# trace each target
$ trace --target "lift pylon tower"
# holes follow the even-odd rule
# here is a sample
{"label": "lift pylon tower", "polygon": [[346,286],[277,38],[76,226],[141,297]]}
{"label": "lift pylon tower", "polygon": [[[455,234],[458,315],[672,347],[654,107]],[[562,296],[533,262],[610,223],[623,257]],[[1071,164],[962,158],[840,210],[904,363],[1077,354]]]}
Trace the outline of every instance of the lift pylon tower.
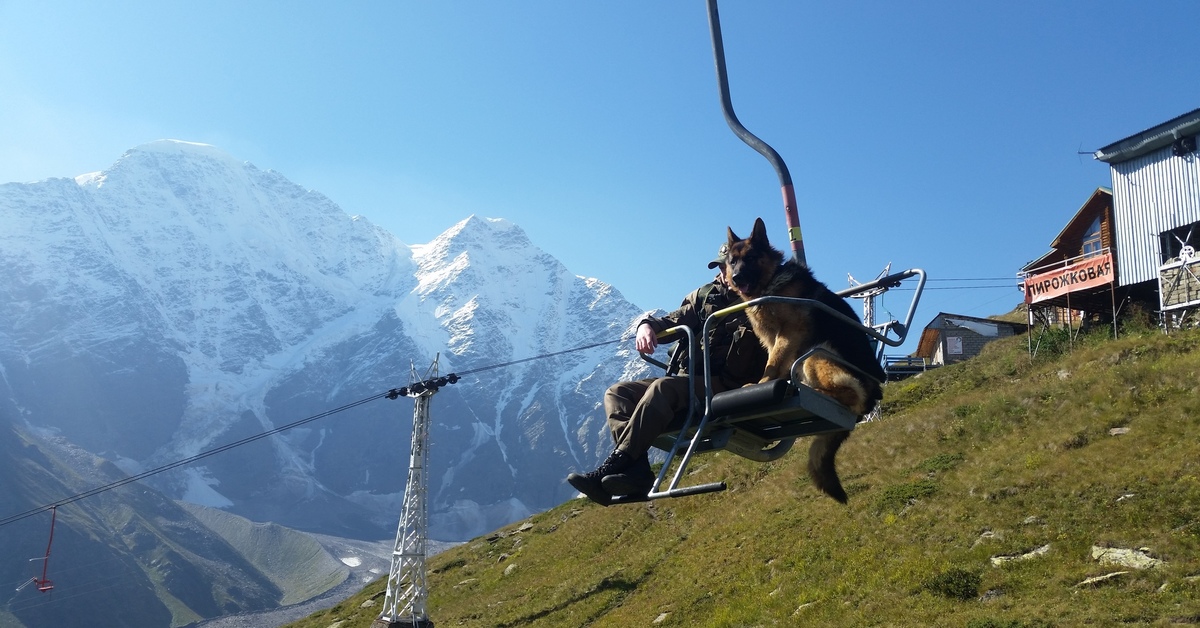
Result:
{"label": "lift pylon tower", "polygon": [[[875,305],[875,298],[888,290],[888,286],[878,286],[877,288],[851,294],[851,298],[863,298],[863,317],[862,324],[868,327],[876,328],[875,316],[876,312]],[[863,422],[869,422],[881,418],[881,405],[877,404],[872,410],[860,420]],[[877,350],[876,358],[884,362],[883,352],[885,348],[882,344],[872,341]],[[848,274],[848,280],[852,289],[863,284]],[[890,261],[876,279],[880,279],[888,275],[891,265]],[[885,361],[884,363],[885,372],[887,367]]]}
{"label": "lift pylon tower", "polygon": [[412,383],[409,387],[396,390],[389,397],[414,396],[414,418],[409,471],[382,612],[372,624],[372,628],[433,628],[434,624],[427,616],[426,607],[427,602],[426,553],[428,518],[426,498],[427,494],[426,456],[428,448],[428,433],[430,400],[444,381],[438,381],[438,361],[435,357],[428,379],[416,382],[416,371],[412,371]]}
{"label": "lift pylon tower", "polygon": [[[852,294],[851,298],[860,298],[864,300],[863,311],[863,325],[870,327],[875,327],[875,312],[874,301],[876,297],[886,292],[887,287],[877,287],[877,288],[859,293]],[[848,274],[849,283],[851,288],[864,285]],[[884,277],[890,272],[890,261],[876,279]]]}

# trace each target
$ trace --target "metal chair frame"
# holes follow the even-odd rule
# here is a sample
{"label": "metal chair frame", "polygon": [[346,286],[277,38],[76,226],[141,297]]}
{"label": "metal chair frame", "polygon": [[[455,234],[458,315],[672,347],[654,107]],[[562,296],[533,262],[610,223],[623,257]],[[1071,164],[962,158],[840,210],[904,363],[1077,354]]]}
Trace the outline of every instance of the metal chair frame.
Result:
{"label": "metal chair frame", "polygon": [[[724,490],[727,484],[719,482],[679,487],[694,454],[711,451],[728,450],[743,457],[760,462],[772,461],[786,454],[797,438],[831,432],[853,430],[860,417],[833,399],[801,383],[800,373],[805,360],[818,352],[867,377],[872,377],[823,348],[816,348],[799,357],[790,368],[790,379],[757,384],[713,395],[709,345],[712,328],[725,317],[760,304],[786,303],[819,309],[881,343],[877,356],[882,356],[883,346],[898,347],[906,340],[926,279],[925,271],[912,268],[838,293],[842,297],[877,288],[893,289],[909,278],[918,277],[918,283],[903,322],[894,320],[870,328],[816,300],[768,296],[740,303],[714,312],[705,320],[702,330],[703,378],[705,394],[703,415],[695,426],[696,402],[694,394],[689,396],[689,406],[681,427],[661,434],[653,445],[668,452],[650,493],[644,496],[617,497],[613,503],[627,503],[698,494]],[[695,347],[693,331],[685,326],[676,326],[660,332],[660,338],[683,332],[690,347]],[[695,390],[695,351],[688,351],[689,390]],[[687,447],[667,487],[660,489],[685,442]],[[763,403],[777,397],[782,397],[777,403]],[[747,399],[750,404],[738,404]]]}

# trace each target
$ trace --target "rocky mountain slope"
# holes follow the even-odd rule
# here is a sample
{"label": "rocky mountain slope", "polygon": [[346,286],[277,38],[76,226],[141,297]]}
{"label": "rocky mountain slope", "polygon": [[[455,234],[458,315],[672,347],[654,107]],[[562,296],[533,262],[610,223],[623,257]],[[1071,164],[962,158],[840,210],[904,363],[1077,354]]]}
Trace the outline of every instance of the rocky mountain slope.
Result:
{"label": "rocky mountain slope", "polygon": [[[96,625],[111,626],[179,626],[205,618],[269,608],[317,595],[345,581],[349,572],[306,534],[252,522],[224,513],[226,529],[258,530],[272,537],[255,539],[260,552],[271,552],[269,559],[252,550],[248,542],[239,548],[187,509],[149,487],[132,485],[58,507],[51,540],[51,512],[43,512],[5,525],[0,531],[0,582],[13,585],[0,598],[0,626]],[[126,477],[116,466],[50,434],[35,435],[0,418],[0,513],[27,513],[45,504]],[[42,576],[42,560],[49,544],[50,556],[45,575],[54,588],[42,593],[33,585],[14,592],[16,585]]]}
{"label": "rocky mountain slope", "polygon": [[[575,276],[528,240],[519,227],[501,220],[468,217],[428,244],[410,246],[363,219],[348,216],[329,199],[209,146],[162,140],[132,149],[102,173],[0,187],[0,402],[17,423],[47,429],[135,474],[408,383],[411,368],[421,372],[439,355],[442,372],[472,370],[622,336],[639,311],[608,284]],[[590,467],[608,452],[599,403],[605,385],[639,370],[627,345],[614,344],[471,375],[434,398],[430,500],[435,539],[464,539],[559,503],[573,494],[561,480],[571,468]],[[412,401],[377,401],[155,478],[155,486],[170,496],[297,528],[357,538],[388,538],[395,530],[406,472]]]}

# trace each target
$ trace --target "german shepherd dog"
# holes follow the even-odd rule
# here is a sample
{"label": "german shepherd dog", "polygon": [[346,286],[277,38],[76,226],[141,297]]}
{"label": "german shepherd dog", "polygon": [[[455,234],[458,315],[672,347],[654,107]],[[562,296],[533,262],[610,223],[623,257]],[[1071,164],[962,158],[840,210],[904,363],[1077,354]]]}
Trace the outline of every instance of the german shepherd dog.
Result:
{"label": "german shepherd dog", "polygon": [[[803,363],[801,383],[836,400],[861,417],[871,411],[882,397],[880,382],[886,378],[866,334],[816,307],[786,303],[755,305],[746,311],[753,330],[769,355],[762,382],[789,377],[791,366],[800,356],[814,348],[821,347],[869,375],[865,377],[820,353],[812,355]],[[795,260],[783,261],[783,254],[769,243],[763,221],[760,217],[755,223],[750,237],[742,240],[729,228],[725,282],[745,301],[764,296],[781,296],[815,300],[856,321],[858,317],[848,303],[815,278],[809,269]],[[816,487],[841,503],[847,503],[847,496],[840,482],[835,465],[836,453],[850,432],[840,431],[815,437],[809,450],[808,472]]]}

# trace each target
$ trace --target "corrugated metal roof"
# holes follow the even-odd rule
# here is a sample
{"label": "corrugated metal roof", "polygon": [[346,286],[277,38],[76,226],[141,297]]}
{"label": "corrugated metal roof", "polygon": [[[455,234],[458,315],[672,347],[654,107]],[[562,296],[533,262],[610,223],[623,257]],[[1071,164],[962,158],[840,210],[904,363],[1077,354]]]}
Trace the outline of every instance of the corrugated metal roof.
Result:
{"label": "corrugated metal roof", "polygon": [[1173,119],[1099,149],[1093,155],[1095,159],[1112,164],[1119,163],[1133,159],[1170,145],[1178,138],[1200,134],[1200,109],[1196,109]]}

